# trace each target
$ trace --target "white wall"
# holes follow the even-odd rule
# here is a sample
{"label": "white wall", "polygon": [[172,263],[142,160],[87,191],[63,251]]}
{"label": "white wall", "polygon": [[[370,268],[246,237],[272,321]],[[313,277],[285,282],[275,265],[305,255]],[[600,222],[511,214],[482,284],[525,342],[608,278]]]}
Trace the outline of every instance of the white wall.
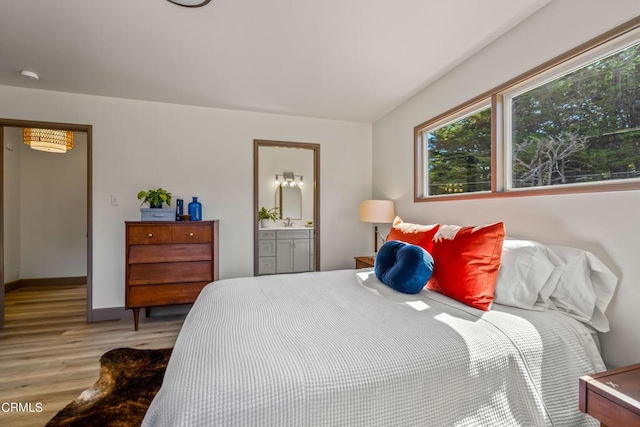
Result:
{"label": "white wall", "polygon": [[413,127],[486,91],[640,14],[640,3],[636,0],[554,0],[534,15],[408,101],[375,123],[373,129],[373,197],[395,199],[397,212],[404,220],[426,223],[436,222],[468,225],[500,220],[505,221],[508,235],[534,239],[547,243],[580,247],[595,252],[620,278],[618,289],[607,313],[611,324],[611,332],[600,335],[605,363],[614,366],[636,363],[640,351],[640,335],[636,332],[640,321],[640,312],[636,307],[640,297],[640,263],[638,259],[638,239],[640,228],[637,218],[640,207],[640,191],[501,199],[413,203]]}
{"label": "white wall", "polygon": [[[13,141],[21,134],[21,129],[9,128],[4,128],[5,146],[1,148],[4,150],[4,168],[3,181],[4,191],[3,195],[4,199],[4,215],[3,219],[4,223],[4,282],[9,282],[14,281],[20,278],[20,208],[20,189],[19,185],[20,169],[21,147]],[[11,144],[11,149],[7,149],[7,144]]]}
{"label": "white wall", "polygon": [[[321,209],[321,269],[353,268],[353,256],[366,253],[367,244],[357,237],[366,234],[367,226],[357,221],[358,201],[371,196],[371,125],[367,124],[175,105],[0,86],[0,117],[86,124],[93,124],[93,308],[123,307],[124,303],[124,220],[140,220],[137,191],[160,186],[188,202],[192,196],[198,196],[203,205],[203,219],[220,219],[220,278],[253,275],[253,139],[262,139],[317,143],[321,145],[320,203]],[[120,196],[120,206],[110,206],[110,194]]]}
{"label": "white wall", "polygon": [[19,140],[14,144],[22,150],[20,172],[20,227],[21,245],[20,249],[21,278],[39,278],[85,276],[87,272],[87,156],[86,133],[75,133],[74,148],[64,154],[54,154],[31,149]]}
{"label": "white wall", "polygon": [[[5,256],[5,278],[16,280],[15,270],[19,270],[20,279],[86,276],[87,249],[86,224],[87,173],[86,162],[87,150],[85,133],[76,133],[73,149],[64,154],[56,154],[33,150],[22,142],[22,128],[7,127],[5,131],[5,166],[9,172],[4,180],[5,198]],[[13,150],[6,150],[6,144],[12,144]]]}
{"label": "white wall", "polygon": [[[301,218],[291,222],[298,226],[302,226],[307,221],[314,219],[313,193],[313,151],[304,149],[262,146],[259,151],[259,205],[269,209],[275,206],[275,194],[278,188],[275,184],[275,175],[285,172],[292,172],[296,175],[302,175],[304,178],[305,185],[298,187],[301,193]],[[277,221],[278,225],[286,222],[284,221]]]}

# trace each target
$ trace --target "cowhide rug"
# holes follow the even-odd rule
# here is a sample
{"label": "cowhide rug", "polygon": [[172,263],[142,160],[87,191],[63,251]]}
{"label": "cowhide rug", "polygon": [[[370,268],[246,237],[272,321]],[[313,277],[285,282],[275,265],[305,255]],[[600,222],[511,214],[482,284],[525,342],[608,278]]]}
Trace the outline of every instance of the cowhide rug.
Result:
{"label": "cowhide rug", "polygon": [[118,348],[105,353],[100,360],[101,365],[100,377],[96,383],[63,409],[48,423],[46,427],[69,426],[79,426],[85,427],[96,426],[127,427],[140,425],[151,402],[161,386],[165,371],[172,349],[148,350],[141,350],[126,348]]}

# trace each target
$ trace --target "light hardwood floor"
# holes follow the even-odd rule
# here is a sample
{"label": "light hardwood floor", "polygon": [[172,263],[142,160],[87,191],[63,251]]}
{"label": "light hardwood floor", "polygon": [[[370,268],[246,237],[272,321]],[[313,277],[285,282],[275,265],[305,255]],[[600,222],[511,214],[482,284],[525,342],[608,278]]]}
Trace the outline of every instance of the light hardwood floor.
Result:
{"label": "light hardwood floor", "polygon": [[[5,325],[0,330],[0,426],[43,426],[61,409],[94,383],[99,378],[99,356],[112,349],[126,347],[147,349],[172,347],[184,320],[184,315],[145,318],[141,315],[139,331],[135,332],[132,319],[94,323],[86,323],[86,286],[63,286],[52,288],[24,287],[5,294]],[[9,402],[31,403],[34,411],[38,402],[42,405],[42,412],[5,412]]]}

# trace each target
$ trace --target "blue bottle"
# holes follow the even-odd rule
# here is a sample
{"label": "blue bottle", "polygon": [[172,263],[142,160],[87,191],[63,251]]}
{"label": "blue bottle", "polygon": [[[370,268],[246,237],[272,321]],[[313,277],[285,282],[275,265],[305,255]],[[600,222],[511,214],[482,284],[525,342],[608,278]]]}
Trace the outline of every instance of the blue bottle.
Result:
{"label": "blue bottle", "polygon": [[197,197],[193,196],[193,201],[188,204],[188,213],[191,215],[190,220],[193,221],[201,221],[202,219],[202,206],[200,202],[198,202]]}

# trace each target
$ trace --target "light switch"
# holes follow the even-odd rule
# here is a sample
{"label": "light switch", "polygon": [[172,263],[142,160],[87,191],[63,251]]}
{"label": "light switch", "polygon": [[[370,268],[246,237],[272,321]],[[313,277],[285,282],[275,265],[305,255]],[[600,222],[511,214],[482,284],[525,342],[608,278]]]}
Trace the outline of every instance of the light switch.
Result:
{"label": "light switch", "polygon": [[111,205],[114,206],[119,206],[119,196],[117,195],[112,194],[111,197]]}

